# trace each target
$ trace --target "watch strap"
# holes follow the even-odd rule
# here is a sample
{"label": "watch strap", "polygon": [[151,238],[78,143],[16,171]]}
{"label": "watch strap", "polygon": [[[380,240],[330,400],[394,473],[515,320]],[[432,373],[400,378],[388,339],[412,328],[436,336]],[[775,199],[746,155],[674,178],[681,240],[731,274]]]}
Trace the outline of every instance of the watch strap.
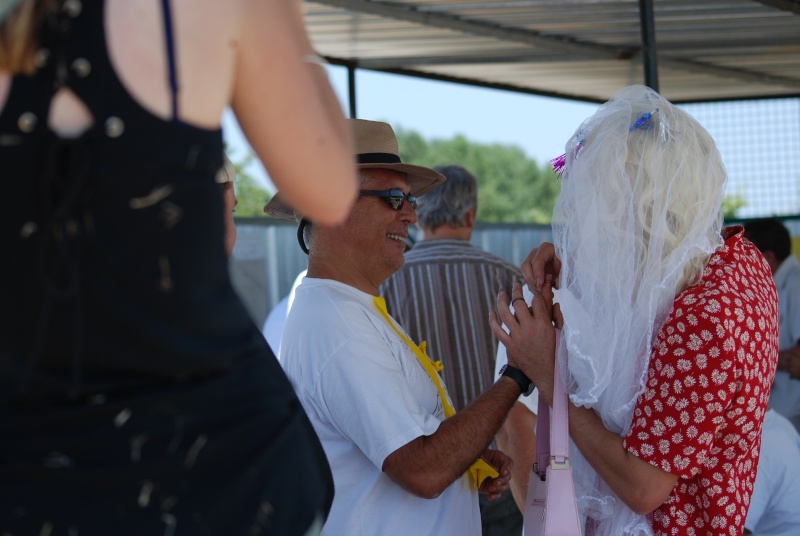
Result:
{"label": "watch strap", "polygon": [[515,381],[519,386],[523,395],[527,396],[532,393],[534,386],[532,381],[525,375],[523,371],[514,367],[505,364],[501,371],[501,375],[509,378]]}

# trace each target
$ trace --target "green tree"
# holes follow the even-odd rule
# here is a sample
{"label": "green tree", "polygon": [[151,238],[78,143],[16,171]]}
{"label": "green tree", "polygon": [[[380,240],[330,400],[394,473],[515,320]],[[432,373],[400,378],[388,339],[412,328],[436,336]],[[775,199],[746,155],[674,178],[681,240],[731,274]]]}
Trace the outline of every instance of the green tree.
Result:
{"label": "green tree", "polygon": [[264,205],[270,200],[272,196],[266,189],[259,185],[258,181],[247,172],[246,168],[254,158],[252,154],[247,154],[236,162],[232,159],[236,172],[236,179],[234,183],[234,187],[238,203],[235,210],[236,217],[267,217],[263,210]]}
{"label": "green tree", "polygon": [[528,157],[520,147],[514,145],[477,143],[469,141],[462,134],[450,139],[438,139],[426,140],[416,132],[396,125],[395,129],[403,161],[425,166],[447,165],[454,164],[462,166],[475,175],[479,183],[479,196],[477,220],[488,222],[549,223],[560,186],[559,180],[548,164],[540,167],[535,160]]}
{"label": "green tree", "polygon": [[727,220],[736,218],[738,210],[747,204],[746,198],[739,192],[731,194],[726,194],[722,202],[722,206],[723,218]]}

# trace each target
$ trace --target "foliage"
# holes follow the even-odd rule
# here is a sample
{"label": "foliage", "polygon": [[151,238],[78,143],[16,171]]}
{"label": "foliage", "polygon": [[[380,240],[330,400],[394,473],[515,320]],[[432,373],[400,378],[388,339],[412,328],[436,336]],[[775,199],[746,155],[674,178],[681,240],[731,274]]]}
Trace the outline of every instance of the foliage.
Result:
{"label": "foliage", "polygon": [[234,187],[238,203],[235,210],[235,217],[267,217],[263,210],[263,206],[271,199],[271,194],[264,188],[260,186],[258,181],[247,172],[246,168],[253,158],[252,154],[248,154],[237,162],[232,159],[236,172],[236,179],[234,183]]}
{"label": "foliage", "polygon": [[732,194],[727,194],[722,201],[723,218],[726,220],[731,219],[735,219],[737,214],[738,210],[747,204],[747,199],[740,193],[739,192]]}
{"label": "foliage", "polygon": [[479,183],[479,197],[477,219],[486,222],[549,223],[560,186],[559,180],[548,164],[541,168],[535,160],[528,157],[520,147],[513,145],[476,143],[468,140],[460,134],[451,139],[438,139],[426,140],[418,133],[395,125],[402,161],[429,167],[454,164],[462,166],[475,175]]}

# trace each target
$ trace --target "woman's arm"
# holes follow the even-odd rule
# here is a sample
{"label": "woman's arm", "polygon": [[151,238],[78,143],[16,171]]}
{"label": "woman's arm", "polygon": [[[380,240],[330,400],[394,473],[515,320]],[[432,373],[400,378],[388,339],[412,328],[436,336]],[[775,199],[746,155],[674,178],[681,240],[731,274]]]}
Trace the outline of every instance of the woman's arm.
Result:
{"label": "woman's arm", "polygon": [[[601,419],[593,410],[569,404],[569,420],[570,436],[587,460],[610,487],[636,513],[650,513],[666,501],[679,478],[630,454],[625,448],[622,437],[606,429]],[[557,307],[552,307],[553,294],[549,285],[543,285],[543,292],[536,292],[530,308],[518,308],[513,315],[509,310],[509,298],[502,292],[498,298],[497,313],[492,313],[490,320],[494,334],[506,347],[509,363],[522,369],[536,385],[541,397],[552,407],[555,358],[555,329],[551,319],[555,318],[556,324],[560,326],[563,320]],[[518,285],[513,289],[511,300],[522,298],[522,289]],[[509,334],[502,329],[501,322],[509,328]]]}
{"label": "woman's arm", "polygon": [[348,126],[338,101],[330,85],[324,67],[314,62],[315,54],[304,28],[298,0],[242,0],[243,6],[232,96],[232,105],[242,130],[287,202],[310,219],[323,224],[337,224],[345,219],[355,198],[357,185],[353,149]]}

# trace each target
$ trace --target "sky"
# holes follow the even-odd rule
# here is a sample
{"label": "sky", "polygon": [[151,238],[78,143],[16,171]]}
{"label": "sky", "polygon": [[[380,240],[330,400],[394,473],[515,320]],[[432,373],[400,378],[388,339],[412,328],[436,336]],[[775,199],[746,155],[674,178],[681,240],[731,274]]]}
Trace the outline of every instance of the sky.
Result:
{"label": "sky", "polygon": [[[460,133],[472,142],[509,144],[518,146],[541,165],[564,152],[564,145],[583,120],[593,114],[598,105],[553,98],[519,94],[511,92],[374,72],[359,69],[356,73],[357,116],[363,119],[386,121],[393,126],[417,131],[426,139],[452,137]],[[251,151],[239,128],[233,113],[227,112],[223,122],[224,136],[234,160]],[[347,73],[344,68],[333,66],[328,68],[330,81],[340,100],[345,115],[349,115],[347,108]],[[274,189],[260,163],[255,162],[247,171],[272,190]]]}
{"label": "sky", "polygon": [[[394,126],[417,131],[426,139],[451,138],[460,133],[472,142],[516,145],[541,165],[564,153],[564,145],[582,122],[596,111],[598,104],[524,94],[363,70],[356,70],[357,114],[359,118],[386,121]],[[726,194],[742,196],[747,202],[736,215],[746,218],[800,213],[800,112],[800,99],[769,99],[763,100],[699,104],[682,106],[705,127],[716,141],[729,175]],[[232,113],[227,112],[223,122],[223,132],[235,162],[240,160],[250,149],[240,130]],[[344,67],[328,66],[329,77],[347,116],[347,71]],[[247,171],[270,190],[275,190],[257,159]]]}

